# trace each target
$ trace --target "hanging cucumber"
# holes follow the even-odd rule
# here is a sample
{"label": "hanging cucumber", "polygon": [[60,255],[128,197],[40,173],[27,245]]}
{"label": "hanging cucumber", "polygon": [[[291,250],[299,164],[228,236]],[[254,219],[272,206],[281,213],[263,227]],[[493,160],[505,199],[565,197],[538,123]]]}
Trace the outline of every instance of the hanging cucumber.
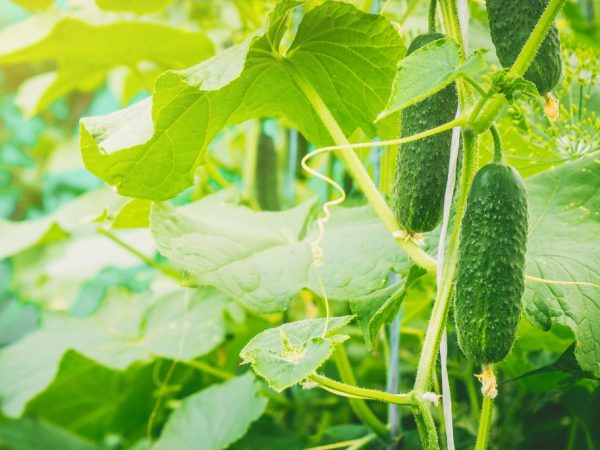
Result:
{"label": "hanging cucumber", "polygon": [[487,364],[501,361],[509,352],[514,341],[521,313],[521,299],[524,288],[524,268],[527,233],[527,205],[525,188],[519,174],[511,167],[499,162],[492,162],[481,169],[476,175],[470,189],[461,230],[455,292],[455,319],[459,345],[466,356],[476,364]]}
{"label": "hanging cucumber", "polygon": [[[515,61],[518,55],[548,4],[550,0],[487,0],[486,4],[492,41],[496,49],[497,56],[503,67],[510,67]],[[556,25],[553,24],[541,45],[533,61],[525,74],[524,78],[534,83],[541,95],[551,92],[557,84],[561,76],[561,69],[560,42]]]}
{"label": "hanging cucumber", "polygon": [[[393,196],[393,208],[399,224],[410,233],[416,233],[432,231],[442,219],[444,197],[448,173],[452,131],[450,130],[418,141],[400,145],[398,153],[395,184]],[[422,101],[403,110],[401,116],[401,132],[403,136],[410,136],[444,124],[454,119],[458,104],[457,88],[454,83]],[[415,37],[408,50],[409,54],[431,42],[446,37],[438,33],[429,33]]]}
{"label": "hanging cucumber", "polygon": [[279,189],[278,168],[277,154],[273,138],[269,135],[265,129],[266,121],[261,121],[257,146],[257,150],[255,172],[255,192],[258,203],[262,210],[271,211],[275,211],[280,209]]}

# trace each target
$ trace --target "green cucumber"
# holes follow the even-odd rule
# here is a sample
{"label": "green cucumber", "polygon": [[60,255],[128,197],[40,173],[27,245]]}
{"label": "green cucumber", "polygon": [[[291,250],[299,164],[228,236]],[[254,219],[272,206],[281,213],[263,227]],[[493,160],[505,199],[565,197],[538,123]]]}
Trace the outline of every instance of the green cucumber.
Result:
{"label": "green cucumber", "polygon": [[256,198],[261,209],[267,211],[275,211],[280,210],[278,167],[278,160],[274,140],[265,129],[266,121],[261,121],[260,130],[257,145],[257,149],[255,171],[255,188]]}
{"label": "green cucumber", "polygon": [[487,364],[501,361],[509,352],[515,339],[521,311],[521,299],[524,288],[524,270],[527,233],[527,202],[524,184],[515,169],[502,163],[494,162],[483,167],[475,176],[469,193],[461,230],[455,289],[455,321],[459,344],[466,357],[478,364]]}
{"label": "green cucumber", "polygon": [[[441,221],[448,173],[452,131],[450,130],[417,141],[401,145],[398,152],[395,183],[392,204],[397,220],[404,229],[414,234],[433,230]],[[450,122],[455,118],[458,102],[456,86],[452,84],[422,101],[403,110],[401,114],[401,136],[410,136]],[[429,33],[415,37],[408,50],[409,54],[431,42],[446,37],[438,33]]]}
{"label": "green cucumber", "polygon": [[[550,0],[486,0],[486,6],[489,22],[491,37],[495,47],[498,58],[503,67],[510,67],[515,61],[520,51],[524,45],[548,4]],[[561,78],[561,69],[560,42],[556,25],[553,24],[543,41],[534,59],[525,74],[524,78],[534,83],[542,96],[553,90]]]}

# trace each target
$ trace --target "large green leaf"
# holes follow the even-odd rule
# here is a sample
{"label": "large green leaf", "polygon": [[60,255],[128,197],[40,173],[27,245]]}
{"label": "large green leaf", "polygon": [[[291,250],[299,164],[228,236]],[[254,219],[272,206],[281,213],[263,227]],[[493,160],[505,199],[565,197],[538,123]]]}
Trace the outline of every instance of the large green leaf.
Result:
{"label": "large green leaf", "polygon": [[244,363],[250,363],[257,374],[266,379],[270,386],[275,390],[280,391],[302,381],[321,366],[332,354],[336,346],[348,338],[348,336],[336,334],[340,328],[352,321],[353,315],[326,319],[312,319],[289,323],[265,331],[256,336],[242,349],[240,356],[244,359]]}
{"label": "large green leaf", "polygon": [[38,450],[42,449],[51,450],[97,450],[97,446],[45,421],[31,418],[24,419],[0,423],[0,447],[4,450]]}
{"label": "large green leaf", "polygon": [[[286,310],[292,296],[307,287],[319,295],[321,291],[314,271],[310,243],[314,240],[316,231],[310,226],[311,232],[306,235],[306,223],[314,202],[307,202],[291,210],[280,212],[255,212],[247,208],[216,201],[221,198],[218,194],[181,209],[175,209],[167,204],[156,204],[151,211],[151,229],[159,251],[173,262],[187,270],[199,283],[214,286],[249,309],[261,313]],[[388,273],[393,268],[401,269],[407,266],[406,258],[369,206],[357,208],[335,208],[321,245],[324,255],[323,264],[319,268],[328,297],[334,300],[347,300],[380,289],[385,285]]]}
{"label": "large green leaf", "polygon": [[251,372],[228,381],[220,385],[215,385],[184,399],[179,407],[173,412],[163,430],[160,437],[153,450],[220,450],[226,448],[245,434],[252,423],[260,417],[265,410],[267,403],[266,399],[259,394],[260,386]]}
{"label": "large green leaf", "polygon": [[54,100],[75,90],[87,92],[97,88],[103,81],[111,69],[122,66],[139,73],[139,62],[150,63],[163,70],[182,68],[211,56],[214,52],[212,43],[203,32],[186,30],[158,23],[131,19],[120,20],[118,16],[96,12],[68,13],[52,10],[32,17],[22,22],[7,28],[0,33],[0,64],[7,64],[48,61],[57,64],[58,70],[35,76],[22,85],[18,95],[18,102],[27,114],[35,114]]}
{"label": "large green leaf", "polygon": [[528,318],[537,326],[547,329],[554,323],[565,325],[572,330],[576,337],[575,355],[582,369],[600,377],[600,266],[598,258],[600,250],[600,160],[597,153],[527,179],[530,215],[530,224],[526,273],[530,276],[562,283],[544,283],[528,280],[524,297],[524,308]]}
{"label": "large green leaf", "polygon": [[62,314],[47,313],[40,328],[17,343],[0,351],[0,394],[3,411],[10,416],[19,415],[27,401],[47,386],[55,376],[61,358],[67,350],[72,349],[110,368],[123,370],[136,361],[147,361],[157,356],[175,359],[191,359],[209,352],[223,340],[225,331],[222,315],[227,300],[215,290],[200,290],[191,296],[189,291],[179,291],[165,295],[147,295],[131,296],[116,292],[105,302],[97,314],[91,317],[79,319]]}
{"label": "large green leaf", "polygon": [[476,51],[461,65],[459,61],[459,52],[458,45],[448,37],[431,43],[419,49],[400,61],[399,70],[394,80],[391,94],[384,111],[380,114],[379,118],[385,117],[420,101],[445,87],[457,79],[467,75],[473,75],[481,71],[487,66],[481,50]]}
{"label": "large green leaf", "polygon": [[329,145],[332,141],[312,105],[298,85],[299,78],[323,99],[347,136],[360,126],[371,136],[375,133],[373,121],[385,104],[403,47],[396,29],[382,16],[365,14],[349,4],[331,1],[314,8],[304,16],[293,42],[285,52],[282,40],[286,31],[289,11],[301,2],[291,0],[282,0],[271,15],[265,34],[237,45],[190,69],[167,72],[158,78],[151,98],[109,115],[85,118],[81,122],[81,147],[85,164],[90,170],[124,195],[156,200],[170,199],[192,183],[195,168],[204,161],[208,144],[223,127],[261,116],[283,116],[316,145]]}

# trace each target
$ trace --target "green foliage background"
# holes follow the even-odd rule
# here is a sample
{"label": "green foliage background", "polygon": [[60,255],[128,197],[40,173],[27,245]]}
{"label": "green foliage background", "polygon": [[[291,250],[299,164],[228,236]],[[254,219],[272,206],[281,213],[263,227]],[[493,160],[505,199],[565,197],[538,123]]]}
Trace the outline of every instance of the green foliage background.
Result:
{"label": "green foliage background", "polygon": [[[137,0],[0,0],[0,448],[9,450],[119,449],[217,449],[390,448],[355,417],[348,400],[303,382],[316,368],[336,379],[335,365],[328,361],[336,346],[344,344],[360,386],[384,389],[389,358],[389,322],[400,312],[400,390],[410,390],[435,291],[433,278],[415,271],[347,174],[341,161],[330,152],[315,158],[311,165],[341,183],[349,197],[343,207],[335,207],[321,246],[325,254],[320,271],[334,318],[325,328],[319,278],[313,273],[310,247],[320,203],[336,195],[329,186],[300,170],[300,159],[313,148],[333,143],[310,102],[297,87],[298,76],[308,81],[351,142],[397,137],[397,112],[467,74],[487,84],[498,65],[488,33],[484,5],[471,1],[470,58],[459,66],[455,44],[447,40],[413,58],[402,59],[412,37],[426,29],[427,12],[421,1],[399,1]],[[600,449],[600,193],[600,1],[569,1],[558,20],[563,47],[564,75],[555,93],[562,108],[558,122],[547,121],[539,98],[518,93],[498,122],[507,159],[527,180],[531,221],[526,274],[533,279],[563,280],[574,284],[527,283],[522,321],[512,354],[498,366],[500,384],[490,449]],[[457,449],[472,448],[479,418],[479,388],[473,376],[478,370],[461,355],[450,323],[449,360]],[[356,151],[385,194],[393,172],[394,148]],[[260,139],[273,145],[277,177],[270,177],[272,199],[264,200],[264,167],[257,165]],[[410,412],[402,409],[400,449],[421,448]],[[483,134],[480,164],[491,160],[491,138]],[[388,412],[385,404],[369,403],[376,415],[385,423]],[[436,231],[425,239],[425,249],[432,255],[438,243]],[[400,275],[390,284],[391,271]]]}

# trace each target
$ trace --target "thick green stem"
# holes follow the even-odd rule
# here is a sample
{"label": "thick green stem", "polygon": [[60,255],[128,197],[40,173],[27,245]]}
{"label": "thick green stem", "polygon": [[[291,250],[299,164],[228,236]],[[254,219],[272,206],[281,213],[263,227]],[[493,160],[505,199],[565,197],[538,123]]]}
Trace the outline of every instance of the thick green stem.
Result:
{"label": "thick green stem", "polygon": [[[440,8],[442,12],[447,35],[458,43],[459,51],[459,63],[464,63],[466,59],[462,34],[458,17],[458,8],[456,0],[439,0]],[[465,81],[461,79],[456,81],[458,90],[459,104],[461,111],[465,110],[469,96],[469,92]]]}
{"label": "thick green stem", "polygon": [[440,450],[437,432],[435,424],[427,402],[415,396],[415,405],[412,409],[422,446],[424,450]]}
{"label": "thick green stem", "polygon": [[440,341],[445,326],[451,298],[453,283],[458,255],[458,247],[460,235],[460,225],[465,208],[469,187],[475,171],[477,158],[477,139],[475,135],[467,131],[463,135],[464,139],[463,152],[463,162],[454,226],[450,238],[444,265],[442,280],[438,287],[433,309],[426,333],[422,351],[418,366],[414,390],[418,394],[422,394],[430,389],[432,382],[432,377],[439,350]]}
{"label": "thick green stem", "polygon": [[311,380],[328,389],[349,396],[359,397],[362,399],[367,399],[400,405],[409,406],[413,406],[415,402],[412,394],[393,394],[383,391],[359,387],[340,382],[318,374],[314,374],[310,376]]}
{"label": "thick green stem", "polygon": [[[371,179],[359,158],[352,149],[340,150],[337,154],[360,187],[378,216],[389,231],[395,236],[401,236],[402,233],[393,213]],[[290,63],[291,72],[297,84],[314,108],[336,145],[349,145],[347,138],[337,122],[314,87],[297,72]],[[405,253],[418,265],[431,273],[435,273],[436,263],[434,259],[424,251],[412,240],[401,237],[395,237],[396,241]]]}
{"label": "thick green stem", "polygon": [[493,405],[493,399],[486,396],[484,396],[483,401],[476,443],[475,450],[485,450],[488,444],[491,424],[492,419]]}
{"label": "thick green stem", "polygon": [[[559,12],[566,2],[566,0],[551,0],[520,52],[517,58],[507,74],[508,78],[522,77],[525,73],[536,55],[539,48],[552,24]],[[505,105],[506,99],[503,94],[496,94],[482,111],[476,115],[472,114],[469,121],[472,128],[475,132],[480,133],[488,129],[502,109]]]}
{"label": "thick green stem", "polygon": [[[315,375],[318,379],[313,378],[313,380],[318,382],[323,385],[328,386],[324,383],[332,382],[338,386],[331,388],[343,392],[340,388],[357,386],[356,380],[346,353],[342,346],[338,346],[334,354],[335,363],[341,378],[345,384],[341,383],[337,384],[334,380],[331,380]],[[363,399],[349,398],[349,402],[352,409],[358,418],[369,427],[378,435],[384,439],[389,439],[389,432],[387,428],[375,415]],[[370,390],[362,390],[359,388],[352,388],[360,390],[362,394],[348,392],[349,394],[368,398],[372,398],[365,394]]]}

